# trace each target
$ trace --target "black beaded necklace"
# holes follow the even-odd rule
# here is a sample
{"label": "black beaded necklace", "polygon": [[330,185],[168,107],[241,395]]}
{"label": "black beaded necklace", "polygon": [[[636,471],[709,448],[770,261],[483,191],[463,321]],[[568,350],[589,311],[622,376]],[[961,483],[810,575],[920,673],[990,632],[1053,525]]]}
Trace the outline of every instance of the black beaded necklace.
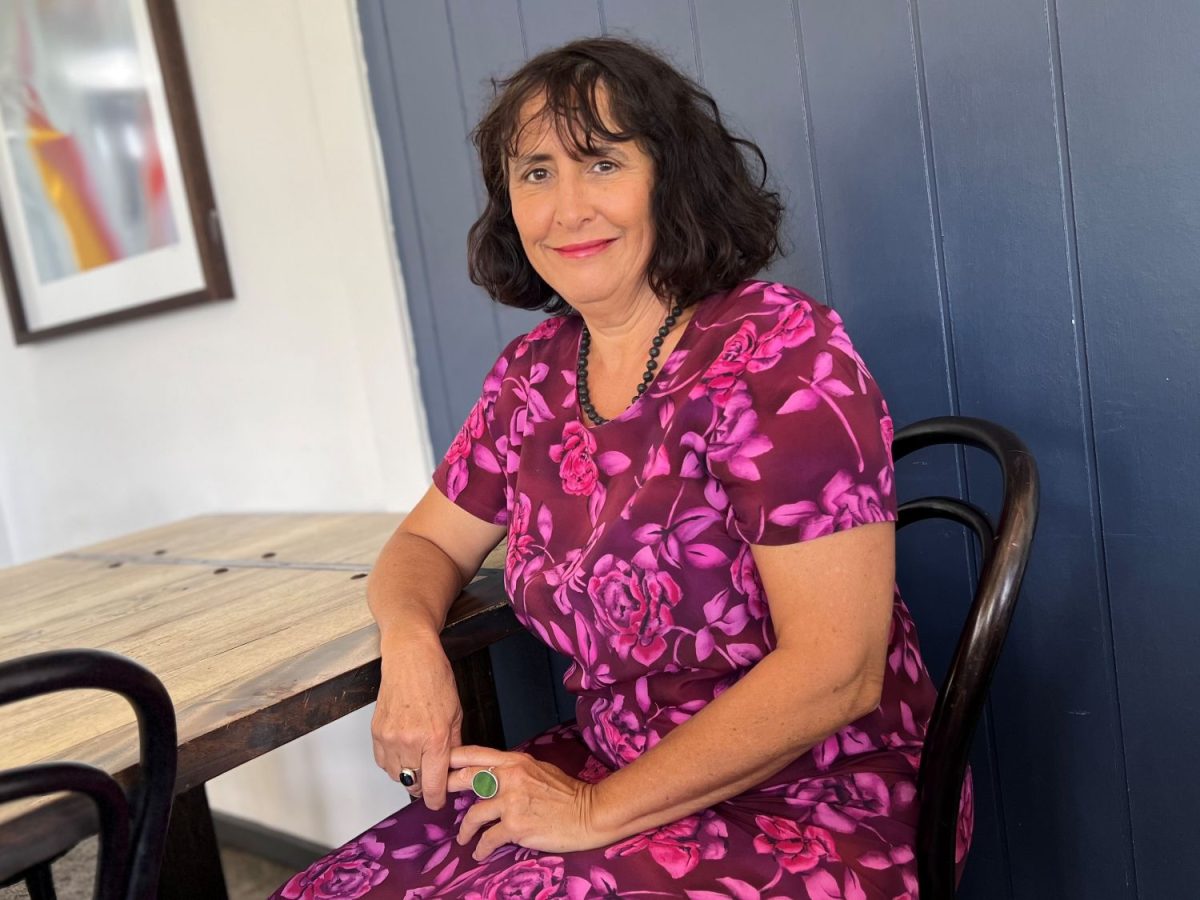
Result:
{"label": "black beaded necklace", "polygon": [[[590,348],[590,333],[585,323],[580,340],[577,364],[577,390],[580,406],[591,422],[596,426],[605,424],[608,420],[598,414],[591,402],[588,385],[588,356]],[[680,304],[674,304],[652,342],[645,370],[631,403],[636,401],[646,390],[655,377],[654,373],[659,364],[657,358],[660,354],[665,339],[683,312]]]}

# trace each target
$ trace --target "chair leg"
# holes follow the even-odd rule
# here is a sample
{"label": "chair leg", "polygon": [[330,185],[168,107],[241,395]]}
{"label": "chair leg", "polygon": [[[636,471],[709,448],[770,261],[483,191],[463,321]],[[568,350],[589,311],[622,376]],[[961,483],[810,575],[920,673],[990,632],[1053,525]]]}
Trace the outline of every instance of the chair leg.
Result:
{"label": "chair leg", "polygon": [[57,900],[57,895],[54,886],[51,867],[49,862],[39,864],[28,870],[25,876],[26,887],[31,900]]}

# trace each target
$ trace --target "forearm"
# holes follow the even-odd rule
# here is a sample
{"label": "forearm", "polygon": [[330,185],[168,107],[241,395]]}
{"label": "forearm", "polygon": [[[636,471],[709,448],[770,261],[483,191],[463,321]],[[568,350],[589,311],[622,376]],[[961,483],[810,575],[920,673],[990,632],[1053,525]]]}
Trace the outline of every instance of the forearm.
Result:
{"label": "forearm", "polygon": [[368,580],[367,589],[368,605],[379,627],[383,644],[417,633],[436,636],[443,627],[450,607],[462,588],[463,577],[453,560],[434,543],[422,537],[398,530],[383,548]]}
{"label": "forearm", "polygon": [[756,665],[748,674],[637,760],[600,782],[592,792],[592,820],[607,843],[681,818],[716,804],[763,782],[820,741],[869,711],[878,701],[878,680],[862,673],[836,680],[807,678],[805,669],[792,654],[776,649]]}

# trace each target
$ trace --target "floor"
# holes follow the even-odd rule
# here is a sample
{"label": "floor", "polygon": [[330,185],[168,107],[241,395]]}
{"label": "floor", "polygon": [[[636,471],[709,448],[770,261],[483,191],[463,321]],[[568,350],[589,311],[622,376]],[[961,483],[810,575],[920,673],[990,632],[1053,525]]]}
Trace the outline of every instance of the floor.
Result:
{"label": "floor", "polygon": [[[263,900],[294,873],[272,862],[239,851],[223,848],[221,854],[230,900]],[[55,884],[59,900],[92,900],[96,843],[94,839],[82,843],[53,865]],[[28,894],[23,885],[0,889],[0,900],[28,900]]]}

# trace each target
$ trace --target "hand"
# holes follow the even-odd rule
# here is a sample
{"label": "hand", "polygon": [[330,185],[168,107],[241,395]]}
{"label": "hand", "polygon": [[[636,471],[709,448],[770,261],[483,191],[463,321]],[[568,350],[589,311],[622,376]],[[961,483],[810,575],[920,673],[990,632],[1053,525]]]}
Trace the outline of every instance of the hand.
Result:
{"label": "hand", "polygon": [[461,744],[462,711],[451,666],[436,635],[406,634],[402,640],[386,641],[382,649],[381,685],[372,724],[375,762],[397,782],[403,767],[420,769],[419,782],[407,790],[414,797],[423,796],[428,809],[437,810],[445,805],[451,749]]}
{"label": "hand", "polygon": [[608,842],[591,826],[593,785],[570,777],[554,765],[537,760],[525,753],[500,751],[485,747],[466,745],[451,750],[449,789],[454,792],[470,790],[473,777],[479,770],[491,768],[501,786],[495,797],[474,803],[463,818],[457,841],[464,846],[489,822],[497,823],[483,831],[472,857],[480,862],[503,844],[510,843],[541,851],[566,852],[603,846]]}

